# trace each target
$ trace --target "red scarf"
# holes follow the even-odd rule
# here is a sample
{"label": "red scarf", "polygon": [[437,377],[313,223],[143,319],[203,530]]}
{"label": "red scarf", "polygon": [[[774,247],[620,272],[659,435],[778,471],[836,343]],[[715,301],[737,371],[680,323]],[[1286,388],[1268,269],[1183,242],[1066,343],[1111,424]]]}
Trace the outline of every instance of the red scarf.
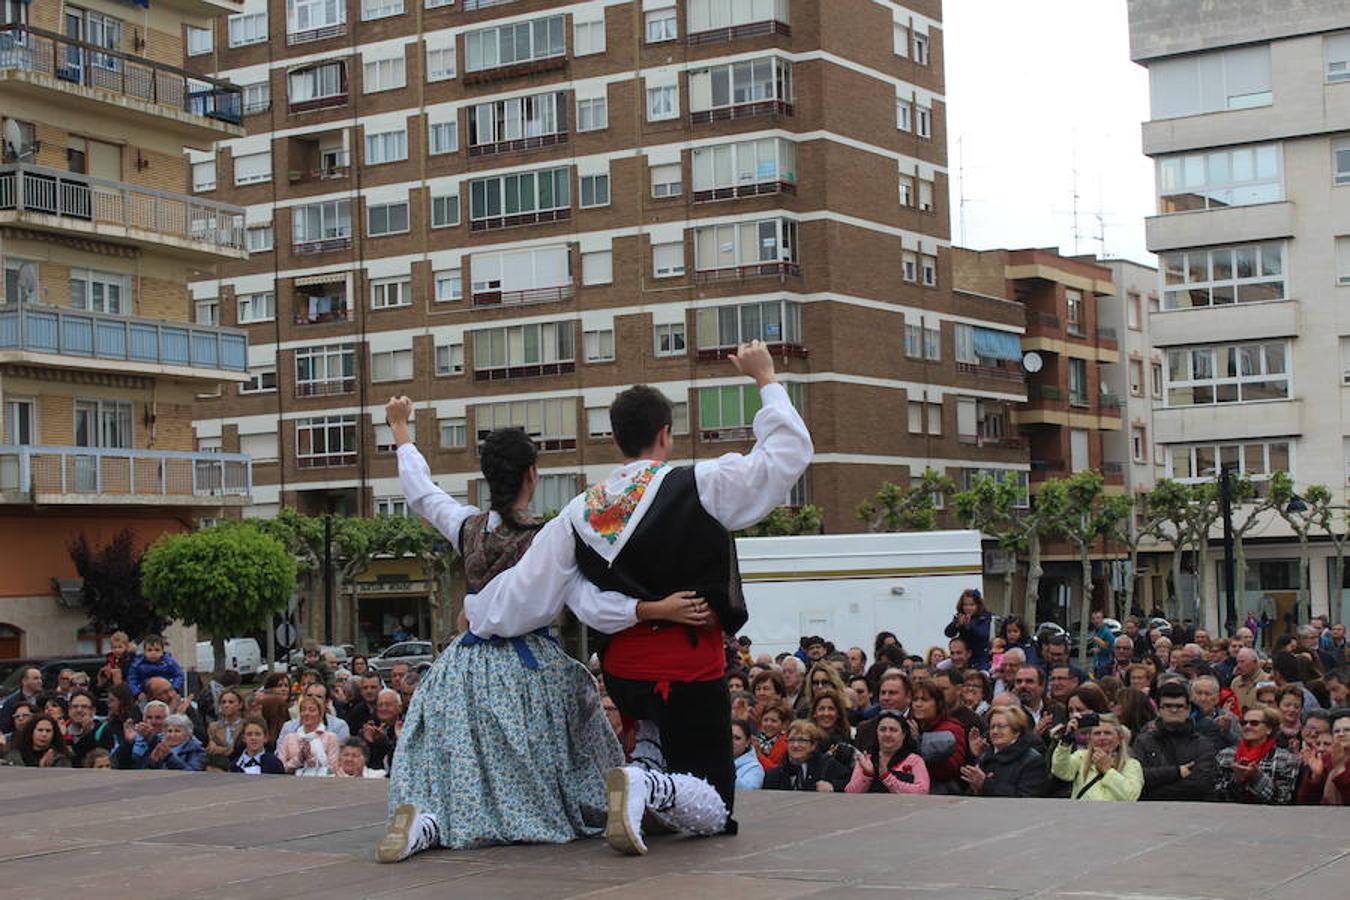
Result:
{"label": "red scarf", "polygon": [[1273,751],[1276,745],[1276,738],[1272,736],[1263,742],[1254,745],[1245,739],[1239,742],[1235,749],[1236,755],[1236,760],[1249,764],[1257,764]]}

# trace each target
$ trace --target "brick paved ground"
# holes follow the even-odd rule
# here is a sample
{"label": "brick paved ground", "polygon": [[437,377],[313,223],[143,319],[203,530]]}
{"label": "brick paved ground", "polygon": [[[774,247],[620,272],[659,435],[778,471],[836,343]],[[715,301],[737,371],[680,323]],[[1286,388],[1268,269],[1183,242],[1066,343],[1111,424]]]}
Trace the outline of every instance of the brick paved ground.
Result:
{"label": "brick paved ground", "polygon": [[502,847],[470,852],[437,851],[393,867],[374,864],[371,850],[383,826],[385,788],[382,782],[140,772],[0,769],[0,900],[74,897],[283,900],[350,897],[415,898],[602,897],[740,900],[931,898],[1142,898],[1345,897],[1350,880],[1350,814],[1338,808],[1277,809],[1171,804],[1101,804],[918,797],[848,797],[754,793],[743,795],[737,809],[743,834],[730,839],[655,838],[651,855],[641,859],[619,858],[599,840],[560,846]]}

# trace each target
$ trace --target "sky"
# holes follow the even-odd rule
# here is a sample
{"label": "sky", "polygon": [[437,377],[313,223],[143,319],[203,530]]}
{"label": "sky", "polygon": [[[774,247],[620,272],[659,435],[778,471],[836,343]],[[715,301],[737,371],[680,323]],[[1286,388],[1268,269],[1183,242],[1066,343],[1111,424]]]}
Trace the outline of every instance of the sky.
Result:
{"label": "sky", "polygon": [[[1149,116],[1147,71],[1129,59],[1126,0],[946,0],[943,5],[953,243],[976,249],[1003,247],[1058,247],[1064,252],[1126,258],[1152,265],[1157,263],[1145,248],[1143,219],[1155,210],[1153,164],[1140,152],[1141,124]],[[1075,192],[1078,212],[1075,230]]]}

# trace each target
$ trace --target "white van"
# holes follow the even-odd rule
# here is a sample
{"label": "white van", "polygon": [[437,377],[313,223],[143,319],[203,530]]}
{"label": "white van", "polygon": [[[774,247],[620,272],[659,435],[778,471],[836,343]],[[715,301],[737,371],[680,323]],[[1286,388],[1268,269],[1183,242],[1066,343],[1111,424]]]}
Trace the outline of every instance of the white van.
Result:
{"label": "white van", "polygon": [[979,531],[966,530],[898,533],[831,535],[737,539],[737,550],[749,620],[740,633],[753,639],[752,654],[795,652],[802,636],[820,635],[842,652],[853,646],[864,648],[871,660],[875,635],[880,631],[893,631],[910,654],[923,655],[929,646],[947,644],[943,631],[954,615],[956,601],[965,588],[981,586],[983,561]]}
{"label": "white van", "polygon": [[[257,640],[252,638],[236,638],[225,640],[225,660],[226,668],[235,670],[246,678],[257,673],[263,665],[263,654]],[[196,671],[208,674],[214,670],[214,656],[211,641],[199,641],[196,645]]]}

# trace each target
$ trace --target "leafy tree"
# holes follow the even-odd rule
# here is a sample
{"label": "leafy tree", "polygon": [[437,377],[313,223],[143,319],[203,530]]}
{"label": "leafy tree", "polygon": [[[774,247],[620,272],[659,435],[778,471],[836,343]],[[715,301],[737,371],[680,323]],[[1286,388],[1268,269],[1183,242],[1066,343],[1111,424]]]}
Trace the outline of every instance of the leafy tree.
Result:
{"label": "leafy tree", "polygon": [[1156,511],[1159,536],[1173,545],[1171,568],[1172,596],[1179,603],[1181,586],[1182,559],[1187,547],[1193,548],[1196,559],[1196,597],[1204,598],[1209,556],[1209,535],[1219,515],[1219,489],[1215,482],[1187,484],[1170,479],[1160,479],[1149,493],[1148,503],[1151,510]]}
{"label": "leafy tree", "polygon": [[810,505],[799,507],[778,507],[759,523],[736,533],[736,537],[792,536],[821,534],[823,529],[823,513],[818,507]]}
{"label": "leafy tree", "polygon": [[1019,558],[1025,556],[1027,560],[1027,574],[1023,600],[1025,620],[1034,624],[1041,576],[1041,544],[1045,520],[1043,508],[1026,505],[1027,488],[1015,475],[1009,474],[1000,479],[981,473],[972,480],[968,489],[955,494],[954,503],[959,520],[967,527],[976,529],[994,538],[1000,549],[1010,557],[1012,563],[1004,573],[1004,595],[1011,613],[1012,607],[1012,588]]}
{"label": "leafy tree", "polygon": [[1121,520],[1129,516],[1131,505],[1130,497],[1106,494],[1102,476],[1094,470],[1077,472],[1065,479],[1054,479],[1044,483],[1036,499],[1054,515],[1053,530],[1066,538],[1076,549],[1081,567],[1082,591],[1080,606],[1080,660],[1087,666],[1087,649],[1092,590],[1091,555],[1093,544],[1100,539],[1119,532]]}
{"label": "leafy tree", "polygon": [[[1302,501],[1301,509],[1289,507],[1296,495],[1293,479],[1287,472],[1276,472],[1269,482],[1269,501],[1272,508],[1289,526],[1298,538],[1300,550],[1299,573],[1299,602],[1309,604],[1306,615],[1311,616],[1311,598],[1309,589],[1311,560],[1310,535],[1315,528],[1324,528],[1330,536],[1335,531],[1334,522],[1335,509],[1331,491],[1323,485],[1308,485],[1299,496]],[[1337,543],[1338,565],[1343,567],[1343,535]]]}
{"label": "leafy tree", "polygon": [[224,525],[193,533],[164,536],[147,551],[143,563],[143,589],[157,610],[170,617],[201,628],[211,633],[216,672],[225,668],[225,637],[264,628],[274,613],[284,610],[295,587],[296,562],[281,542],[249,523]]}
{"label": "leafy tree", "polygon": [[[1265,520],[1272,507],[1268,493],[1264,497],[1249,475],[1231,476],[1232,507],[1234,515],[1232,532],[1234,544],[1235,593],[1242,590],[1246,574],[1245,536]],[[1232,623],[1235,629],[1239,623]]]}
{"label": "leafy tree", "polygon": [[134,534],[127,528],[116,534],[108,544],[100,548],[92,547],[83,532],[67,546],[76,571],[83,580],[81,603],[93,624],[104,634],[120,630],[127,632],[134,639],[162,630],[168,621],[157,615],[142,592],[142,551],[137,550]]}
{"label": "leafy tree", "polygon": [[927,531],[937,529],[938,519],[937,498],[951,496],[955,491],[955,483],[947,476],[929,468],[917,479],[911,478],[909,485],[902,487],[890,482],[884,482],[874,496],[860,505],[857,514],[859,519],[867,523],[868,531],[875,532]]}

